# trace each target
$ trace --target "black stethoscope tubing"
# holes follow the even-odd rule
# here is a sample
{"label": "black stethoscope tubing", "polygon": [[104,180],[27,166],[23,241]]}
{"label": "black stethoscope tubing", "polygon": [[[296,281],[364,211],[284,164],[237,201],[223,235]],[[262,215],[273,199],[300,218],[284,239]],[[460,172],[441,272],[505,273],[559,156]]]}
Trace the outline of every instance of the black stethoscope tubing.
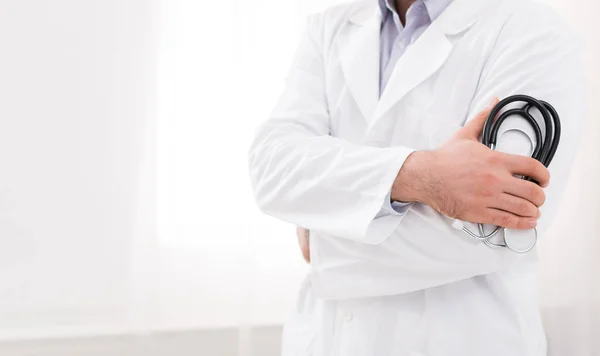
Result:
{"label": "black stethoscope tubing", "polygon": [[[536,141],[531,157],[542,163],[545,167],[549,167],[558,147],[560,141],[561,131],[561,127],[559,115],[552,105],[544,101],[538,100],[530,96],[524,95],[514,95],[506,98],[501,101],[492,109],[484,126],[482,137],[482,143],[488,147],[495,149],[497,142],[500,127],[505,120],[511,116],[519,116],[526,120],[534,130]],[[530,112],[532,108],[537,109],[543,117],[545,129],[545,134],[543,137],[540,126]],[[526,104],[520,108],[510,109],[498,116],[501,110],[513,102],[523,102]]]}
{"label": "black stethoscope tubing", "polygon": [[[542,163],[545,167],[549,166],[555,155],[560,141],[561,133],[560,117],[554,107],[548,103],[526,95],[514,95],[506,98],[499,102],[491,111],[485,123],[482,135],[482,143],[494,151],[497,147],[498,135],[500,127],[507,118],[513,116],[519,116],[527,121],[534,130],[536,142],[531,142],[533,149],[531,157]],[[491,239],[501,229],[498,227],[490,234],[486,234],[482,224],[478,224],[479,230],[479,236],[472,232],[467,227],[462,227],[462,230],[472,237],[478,240],[483,240],[489,247],[505,247],[519,253],[524,253],[530,251],[535,245],[537,241],[537,230],[533,228],[534,238],[531,245],[523,249],[518,249],[511,244],[508,240],[505,232],[504,244],[492,242]],[[529,111],[535,108],[540,112],[544,121],[545,135],[542,135],[542,131],[536,120]],[[499,115],[501,111],[514,102],[519,102],[526,103],[522,107],[509,109]],[[528,177],[523,177],[523,179],[534,181]]]}

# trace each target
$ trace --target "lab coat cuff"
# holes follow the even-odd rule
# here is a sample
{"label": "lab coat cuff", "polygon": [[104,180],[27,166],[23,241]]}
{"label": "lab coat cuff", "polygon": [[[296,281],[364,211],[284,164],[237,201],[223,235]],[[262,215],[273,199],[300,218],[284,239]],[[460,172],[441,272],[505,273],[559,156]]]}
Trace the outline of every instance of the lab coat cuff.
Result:
{"label": "lab coat cuff", "polygon": [[391,196],[391,189],[383,202],[383,205],[376,217],[376,219],[381,218],[388,215],[399,216],[405,215],[410,206],[410,203],[405,203],[392,201]]}
{"label": "lab coat cuff", "polygon": [[402,219],[410,209],[412,204],[408,203],[391,202],[391,188],[401,168],[406,160],[415,150],[411,148],[401,147],[393,147],[395,159],[390,165],[390,170],[383,178],[381,182],[381,188],[383,193],[379,202],[379,210],[367,228],[366,235],[363,242],[371,244],[377,244],[382,242],[393,233],[401,223]]}

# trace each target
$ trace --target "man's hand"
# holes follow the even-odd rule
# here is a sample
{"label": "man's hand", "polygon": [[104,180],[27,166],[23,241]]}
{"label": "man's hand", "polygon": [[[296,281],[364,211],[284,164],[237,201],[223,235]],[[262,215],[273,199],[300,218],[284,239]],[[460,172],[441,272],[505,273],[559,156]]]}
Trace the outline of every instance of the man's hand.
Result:
{"label": "man's hand", "polygon": [[296,233],[297,233],[298,240],[301,251],[306,262],[310,263],[310,256],[309,239],[310,231],[300,227],[297,227]]}
{"label": "man's hand", "polygon": [[[469,222],[491,224],[509,228],[528,229],[535,227],[540,216],[539,207],[545,202],[545,195],[541,187],[547,187],[550,177],[548,170],[537,160],[527,157],[492,151],[478,141],[488,115],[499,100],[494,99],[488,108],[480,113],[459,131],[450,140],[437,150],[415,152],[406,160],[397,177],[392,189],[392,199],[396,201],[413,202],[421,202],[447,216]],[[529,176],[541,185],[517,178],[513,175]]]}

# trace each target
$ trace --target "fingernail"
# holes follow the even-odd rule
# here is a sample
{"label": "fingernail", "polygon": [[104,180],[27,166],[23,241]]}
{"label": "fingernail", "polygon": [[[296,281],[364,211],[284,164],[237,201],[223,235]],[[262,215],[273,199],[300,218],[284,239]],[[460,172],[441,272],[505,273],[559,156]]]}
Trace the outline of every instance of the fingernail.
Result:
{"label": "fingernail", "polygon": [[533,228],[537,226],[537,221],[535,220],[530,220],[528,223],[529,227]]}
{"label": "fingernail", "polygon": [[541,216],[541,211],[538,210],[537,218],[538,220]]}

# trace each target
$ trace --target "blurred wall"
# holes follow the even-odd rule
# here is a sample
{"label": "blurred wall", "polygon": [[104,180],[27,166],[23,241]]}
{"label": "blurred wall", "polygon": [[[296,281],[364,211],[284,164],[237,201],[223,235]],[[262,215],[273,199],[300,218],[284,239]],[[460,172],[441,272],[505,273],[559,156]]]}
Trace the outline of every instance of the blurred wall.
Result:
{"label": "blurred wall", "polygon": [[600,8],[598,1],[586,0],[571,1],[565,0],[544,0],[570,21],[573,26],[580,34],[586,45],[586,63],[588,76],[590,111],[589,121],[580,144],[580,151],[575,160],[573,172],[563,203],[563,207],[543,246],[541,255],[542,261],[540,270],[543,283],[541,292],[542,310],[549,341],[551,355],[600,355],[600,284],[598,278],[600,271],[600,262],[598,255],[600,244],[597,234],[600,228],[600,184],[600,108],[596,104],[600,95],[600,24],[597,18]]}
{"label": "blurred wall", "polygon": [[[232,254],[224,258],[201,244],[167,243],[157,250],[155,225],[154,143],[156,124],[157,62],[164,15],[161,9],[176,0],[115,0],[93,1],[71,0],[1,0],[0,5],[0,249],[0,339],[57,335],[110,333],[137,328],[175,328],[236,323],[280,323],[293,302],[293,291],[305,268],[298,258],[292,227],[274,226],[272,236],[259,241],[253,239],[259,230],[234,229],[228,233],[244,234],[244,245],[232,245]],[[560,217],[543,247],[544,309],[556,346],[568,351],[569,340],[579,337],[581,346],[589,342],[598,324],[591,311],[599,299],[596,254],[600,247],[589,231],[600,229],[598,210],[600,159],[600,111],[594,107]],[[237,63],[251,78],[260,79],[267,71],[285,70],[295,42],[281,44],[286,51],[274,65],[264,60],[263,53],[283,37],[283,32],[272,31],[272,27],[255,19],[275,8],[297,16],[289,33],[298,34],[306,13],[339,0],[236,1],[235,21],[243,21],[246,31],[236,38],[244,56]],[[547,0],[571,20],[586,39],[592,98],[600,96],[598,26],[595,16],[600,8],[594,0]],[[273,100],[258,103],[251,94],[257,88],[241,86],[241,103],[266,115]],[[198,258],[199,252],[235,267],[211,266]],[[583,325],[584,329],[565,333],[565,323]],[[244,273],[239,285],[224,285],[222,281],[236,278]],[[284,17],[272,20],[276,26],[287,26]],[[284,264],[294,265],[291,275],[280,267]],[[221,240],[219,247],[226,251],[229,245]],[[281,82],[271,75],[269,85]],[[221,5],[211,2],[215,14]]]}
{"label": "blurred wall", "polygon": [[133,238],[135,226],[139,171],[142,160],[144,120],[152,116],[154,61],[154,2],[145,0],[114,0],[92,1],[68,0],[1,0],[0,8],[0,339],[42,334],[81,332],[87,327],[112,329],[127,324]]}

